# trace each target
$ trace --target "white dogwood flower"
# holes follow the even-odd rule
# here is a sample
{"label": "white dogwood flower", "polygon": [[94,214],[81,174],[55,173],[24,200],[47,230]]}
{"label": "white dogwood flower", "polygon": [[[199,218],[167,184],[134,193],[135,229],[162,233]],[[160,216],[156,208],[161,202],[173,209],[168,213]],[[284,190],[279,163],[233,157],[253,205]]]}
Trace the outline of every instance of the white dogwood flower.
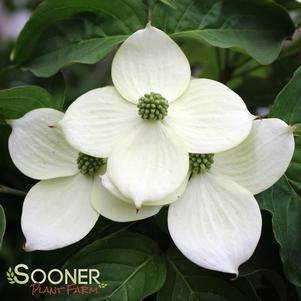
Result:
{"label": "white dogwood flower", "polygon": [[206,79],[191,79],[190,67],[186,57],[176,43],[160,30],[149,25],[144,29],[140,30],[131,35],[121,46],[115,55],[112,66],[112,78],[114,85],[90,91],[80,97],[69,107],[61,124],[66,138],[71,145],[82,152],[97,157],[108,157],[107,172],[109,179],[125,199],[132,200],[138,209],[143,205],[166,204],[171,200],[170,196],[185,183],[189,165],[188,152],[208,153],[224,151],[237,145],[246,138],[251,129],[254,116],[250,114],[240,97],[224,85],[215,81]]}
{"label": "white dogwood flower", "polygon": [[93,209],[91,202],[97,204],[97,208],[100,213],[108,218],[120,221],[139,220],[154,215],[160,210],[160,206],[143,207],[138,212],[128,204],[119,200],[106,190],[99,179],[99,174],[105,173],[105,159],[92,157],[78,152],[67,143],[60,128],[52,128],[48,126],[56,124],[63,118],[64,114],[56,110],[44,108],[31,111],[20,119],[7,121],[13,129],[9,139],[9,151],[12,159],[17,168],[26,175],[35,179],[42,180],[31,188],[24,201],[21,221],[22,229],[26,239],[25,250],[29,251],[36,250],[49,250],[64,247],[80,240],[92,229],[98,218],[99,214]]}
{"label": "white dogwood flower", "polygon": [[225,272],[238,274],[239,265],[249,259],[255,249],[260,237],[261,229],[261,216],[259,207],[253,195],[261,192],[273,185],[285,172],[291,160],[294,150],[293,129],[280,119],[255,120],[251,132],[244,142],[230,150],[215,154],[190,154],[190,161],[192,176],[183,195],[169,207],[168,218],[169,231],[176,245],[185,256],[193,262],[205,268]]}

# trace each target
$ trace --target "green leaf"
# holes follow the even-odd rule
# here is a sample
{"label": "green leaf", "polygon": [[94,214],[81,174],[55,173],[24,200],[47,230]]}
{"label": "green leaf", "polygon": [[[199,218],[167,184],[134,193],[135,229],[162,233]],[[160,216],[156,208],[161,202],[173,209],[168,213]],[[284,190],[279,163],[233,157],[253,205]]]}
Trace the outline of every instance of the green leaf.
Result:
{"label": "green leaf", "polygon": [[278,0],[274,1],[285,7],[289,9],[295,9],[300,8],[300,3],[296,0]]}
{"label": "green leaf", "polygon": [[40,87],[40,85],[50,93],[52,97],[54,107],[58,109],[59,110],[63,110],[65,101],[65,95],[66,89],[64,77],[62,73],[58,73],[54,76],[46,79],[42,79],[37,83]]}
{"label": "green leaf", "polygon": [[296,290],[299,297],[299,300],[301,300],[301,288],[297,287],[296,286]]}
{"label": "green leaf", "polygon": [[[46,0],[39,6],[23,29],[17,41],[13,54],[14,61],[26,69],[41,77],[49,77],[65,66],[75,63],[93,64],[104,58],[115,47],[138,29],[144,28],[148,20],[149,8],[145,5],[143,0],[89,0]],[[231,47],[240,48],[261,63],[268,64],[275,60],[279,54],[283,40],[291,35],[294,29],[293,23],[285,10],[271,1],[263,0],[226,0],[204,0],[200,1],[190,0],[173,1],[169,0],[153,0],[151,7],[152,24],[166,31],[174,37],[192,37],[209,43],[214,46],[225,48]]]}
{"label": "green leaf", "polygon": [[185,300],[198,301],[204,300],[209,301],[259,301],[259,299],[247,280],[243,279],[234,280],[230,280],[229,275],[224,276],[220,273],[210,271],[200,268],[189,261],[174,247],[168,250],[167,255],[168,266],[167,277],[165,284],[158,294],[157,301],[181,301]]}
{"label": "green leaf", "polygon": [[204,0],[200,1],[190,0],[175,1],[176,9],[169,8],[159,3],[153,8],[152,15],[152,24],[159,27],[170,34],[174,37],[190,37],[204,40],[210,44],[221,48],[238,47],[244,50],[261,64],[268,64],[274,61],[278,56],[280,52],[283,39],[292,35],[294,30],[294,26],[287,12],[281,7],[271,1],[263,0],[229,0],[225,1],[221,0]]}
{"label": "green leaf", "polygon": [[170,7],[175,8],[175,1],[173,0],[159,0],[164,4],[170,6]]}
{"label": "green leaf", "polygon": [[269,270],[265,270],[263,269],[253,274],[248,276],[247,278],[253,285],[256,289],[264,289],[274,293],[278,297],[277,299],[273,298],[274,299],[272,300],[287,301],[287,295],[285,283],[283,278],[277,273],[273,271]]}
{"label": "green leaf", "polygon": [[279,118],[285,121],[291,125],[300,124],[296,128],[294,135],[295,135],[295,150],[293,158],[291,163],[286,173],[288,178],[301,197],[301,67],[297,69],[289,83],[288,83],[278,95],[273,106],[271,111],[270,116],[271,117]]}
{"label": "green leaf", "polygon": [[301,125],[299,125],[296,130],[294,134],[295,136],[295,151],[292,160],[288,169],[286,172],[286,174],[290,182],[293,186],[297,193],[301,196]]}
{"label": "green leaf", "polygon": [[280,246],[280,255],[283,262],[284,271],[288,279],[295,285],[301,287],[301,238],[300,234],[301,222],[301,198],[297,195],[285,176],[284,176],[272,187],[256,197],[261,208],[269,211],[272,215],[273,230],[276,239]]}
{"label": "green leaf", "polygon": [[0,249],[2,245],[2,244],[5,231],[6,227],[6,219],[4,210],[2,206],[0,204]]}
{"label": "green leaf", "polygon": [[278,95],[271,110],[270,117],[280,118],[288,123],[288,124],[293,125],[297,123],[301,123],[301,66],[295,72],[292,78],[286,86],[282,90]]}
{"label": "green leaf", "polygon": [[132,33],[141,28],[145,27],[148,17],[148,13],[143,1],[131,0],[88,0],[45,0],[34,13],[22,31],[16,43],[14,54],[14,59],[16,63],[25,63],[25,68],[32,71],[36,76],[47,77],[54,74],[63,67],[76,62],[90,64],[94,64],[103,58],[117,45]]}
{"label": "green leaf", "polygon": [[[198,40],[194,39],[187,39],[181,43],[181,47],[183,51],[188,59],[193,71],[195,77],[200,77],[213,79],[218,81],[220,76],[219,63],[217,59],[217,52],[215,48],[208,44]],[[221,50],[220,54],[222,57],[223,53]]]}
{"label": "green leaf", "polygon": [[279,256],[279,245],[275,239],[273,231],[272,222],[272,217],[270,213],[264,210],[262,212],[262,231],[260,239],[255,250],[250,259],[239,267],[239,275],[244,276],[248,276],[252,274],[264,271],[274,271],[278,273],[282,273],[282,262]]}
{"label": "green leaf", "polygon": [[160,255],[160,251],[155,243],[144,235],[128,232],[124,232],[120,234],[110,238],[98,240],[84,248],[78,253],[67,261],[64,267],[69,269],[76,268],[98,268],[102,276],[101,281],[107,285],[106,288],[102,288],[101,292],[98,296],[84,295],[72,298],[72,300],[80,300],[99,301],[103,300],[118,301],[139,301],[146,297],[158,291],[162,286],[165,280],[166,270],[164,258]]}
{"label": "green leaf", "polygon": [[0,116],[4,119],[14,119],[22,117],[26,113],[34,109],[46,107],[50,107],[54,108],[55,104],[50,94],[45,90],[37,86],[22,86],[20,87],[12,88],[10,89],[0,90]]}
{"label": "green leaf", "polygon": [[39,86],[47,90],[52,96],[54,105],[58,109],[62,111],[65,100],[65,91],[66,89],[64,77],[62,73],[58,73],[52,77],[46,78],[48,79],[42,78],[38,78],[34,76],[31,72],[19,69],[17,66],[8,66],[0,71],[0,89],[14,88],[20,86]]}
{"label": "green leaf", "polygon": [[[239,275],[247,278],[256,290],[265,290],[267,294],[275,293],[275,297],[273,297],[273,301],[287,301],[287,293],[285,283],[282,277],[282,262],[279,255],[279,245],[275,239],[272,226],[272,216],[268,211],[262,210],[262,231],[260,240],[251,258],[239,267]],[[277,294],[278,298],[275,298]]]}

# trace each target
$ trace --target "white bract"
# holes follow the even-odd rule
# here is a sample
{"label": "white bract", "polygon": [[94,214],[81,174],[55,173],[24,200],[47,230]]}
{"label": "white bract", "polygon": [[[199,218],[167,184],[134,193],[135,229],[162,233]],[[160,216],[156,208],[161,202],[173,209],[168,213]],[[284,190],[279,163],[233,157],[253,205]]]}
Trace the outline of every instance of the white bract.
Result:
{"label": "white bract", "polygon": [[146,207],[137,212],[132,207],[116,198],[102,186],[99,175],[105,172],[104,160],[91,157],[81,154],[67,143],[60,128],[52,128],[51,126],[58,123],[63,117],[64,113],[51,109],[38,109],[28,113],[22,118],[9,121],[13,129],[9,139],[9,151],[14,164],[26,175],[35,179],[42,180],[32,187],[26,197],[24,203],[21,221],[22,229],[26,239],[25,250],[29,251],[36,250],[49,250],[63,247],[78,241],[88,234],[96,222],[99,215],[90,203],[97,204],[97,209],[105,216],[111,219],[123,221],[139,220],[154,215],[160,210],[160,206]]}
{"label": "white bract", "polygon": [[273,185],[285,172],[293,156],[294,146],[293,129],[280,119],[255,120],[251,132],[244,142],[230,150],[213,155],[191,155],[191,164],[192,176],[183,195],[169,207],[168,218],[169,231],[176,245],[186,257],[198,265],[210,269],[225,272],[238,274],[238,267],[250,257],[254,251],[260,237],[261,229],[261,219],[260,210],[253,195],[261,192]]}
{"label": "white bract", "polygon": [[240,97],[224,85],[215,81],[206,79],[191,79],[190,66],[183,52],[164,32],[149,25],[144,29],[140,30],[131,35],[121,46],[115,55],[112,66],[112,78],[114,86],[92,90],[78,98],[68,109],[63,119],[60,123],[66,138],[71,145],[82,152],[97,157],[108,157],[107,176],[113,193],[118,192],[122,199],[134,204],[138,209],[143,205],[163,205],[174,201],[173,195],[185,184],[189,166],[188,152],[206,153],[221,152],[236,146],[247,137],[251,129],[254,116],[250,114]]}

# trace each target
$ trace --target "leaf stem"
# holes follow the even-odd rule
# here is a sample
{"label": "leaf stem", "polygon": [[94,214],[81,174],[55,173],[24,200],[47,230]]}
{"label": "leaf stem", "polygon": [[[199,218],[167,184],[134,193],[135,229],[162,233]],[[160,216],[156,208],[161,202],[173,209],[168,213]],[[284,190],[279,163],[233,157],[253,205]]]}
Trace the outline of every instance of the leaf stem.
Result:
{"label": "leaf stem", "polygon": [[232,53],[230,61],[231,66],[232,65],[234,65],[235,61],[236,63],[239,58],[240,58],[241,54],[237,52],[232,51],[231,53]]}
{"label": "leaf stem", "polygon": [[[233,75],[232,79],[246,75],[261,68],[267,67],[270,65],[258,65],[248,69],[241,72],[239,72]],[[284,54],[279,56],[277,60],[274,62],[276,63],[291,56],[292,56],[296,55],[300,53],[300,51],[294,51],[290,53],[286,53]],[[249,60],[247,60],[243,64],[248,63]],[[253,59],[251,58],[250,58],[251,60]]]}
{"label": "leaf stem", "polygon": [[226,48],[225,51],[225,57],[224,66],[227,67],[228,67],[229,63],[229,56],[230,52],[229,48]]}
{"label": "leaf stem", "polygon": [[234,69],[241,67],[246,64],[250,62],[251,60],[252,62],[252,57],[244,57],[243,60],[240,61],[241,60],[237,60],[238,62],[235,64],[233,64],[233,68],[236,68]]}
{"label": "leaf stem", "polygon": [[4,73],[8,71],[10,71],[16,69],[16,66],[14,65],[10,65],[5,67],[1,69],[0,70],[0,74],[1,76],[3,72]]}
{"label": "leaf stem", "polygon": [[278,61],[289,57],[292,56],[300,54],[300,49],[298,48],[297,50],[293,51],[288,51],[285,53],[279,56]]}
{"label": "leaf stem", "polygon": [[215,47],[215,48],[217,63],[219,76],[221,74],[222,68],[221,60],[220,49],[217,47]]}
{"label": "leaf stem", "polygon": [[250,73],[264,67],[266,67],[266,65],[259,65],[248,69],[241,72],[239,72],[233,75],[231,79],[232,79],[246,75],[249,73]]}
{"label": "leaf stem", "polygon": [[26,194],[26,192],[12,188],[2,185],[0,185],[0,193],[10,194],[12,195],[21,196],[25,196]]}

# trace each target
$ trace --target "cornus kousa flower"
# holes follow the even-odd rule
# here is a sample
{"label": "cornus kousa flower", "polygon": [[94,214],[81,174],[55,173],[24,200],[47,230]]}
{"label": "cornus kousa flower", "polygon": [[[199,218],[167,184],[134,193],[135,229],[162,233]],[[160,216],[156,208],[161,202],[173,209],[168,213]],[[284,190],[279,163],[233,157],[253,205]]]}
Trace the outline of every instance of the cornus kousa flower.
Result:
{"label": "cornus kousa flower", "polygon": [[159,206],[142,208],[138,213],[128,204],[119,200],[106,190],[99,179],[99,175],[105,172],[106,159],[96,158],[80,153],[68,144],[59,128],[52,128],[51,125],[56,124],[63,118],[63,113],[52,109],[38,109],[28,113],[20,119],[7,121],[13,129],[9,139],[9,151],[14,164],[26,175],[32,178],[42,180],[32,187],[24,201],[21,223],[23,232],[26,238],[25,249],[29,251],[36,250],[50,250],[66,246],[82,239],[92,228],[96,222],[99,215],[96,210],[92,207],[91,203],[95,204],[97,210],[101,211],[102,215],[118,221],[128,221],[142,219],[154,215],[160,210]]}
{"label": "cornus kousa flower", "polygon": [[134,33],[121,45],[114,58],[112,65],[112,78],[114,85],[90,91],[79,98],[70,106],[60,124],[69,143],[81,152],[97,157],[108,157],[106,184],[114,193],[118,192],[122,199],[133,201],[137,209],[144,205],[162,205],[172,201],[171,195],[185,183],[189,166],[188,153],[214,153],[232,148],[245,139],[251,130],[253,117],[247,110],[245,105],[239,96],[222,84],[208,79],[199,79],[191,80],[191,73],[189,63],[180,48],[163,32],[147,24],[147,27]]}
{"label": "cornus kousa flower", "polygon": [[190,168],[192,176],[183,195],[169,207],[168,216],[168,225],[171,236],[177,246],[185,256],[195,263],[206,268],[219,271],[238,274],[238,267],[251,256],[259,240],[261,231],[261,219],[260,210],[253,195],[261,192],[271,186],[283,175],[291,160],[294,150],[293,128],[277,118],[266,120],[255,120],[250,134],[244,142],[230,150],[215,154],[190,154]]}

